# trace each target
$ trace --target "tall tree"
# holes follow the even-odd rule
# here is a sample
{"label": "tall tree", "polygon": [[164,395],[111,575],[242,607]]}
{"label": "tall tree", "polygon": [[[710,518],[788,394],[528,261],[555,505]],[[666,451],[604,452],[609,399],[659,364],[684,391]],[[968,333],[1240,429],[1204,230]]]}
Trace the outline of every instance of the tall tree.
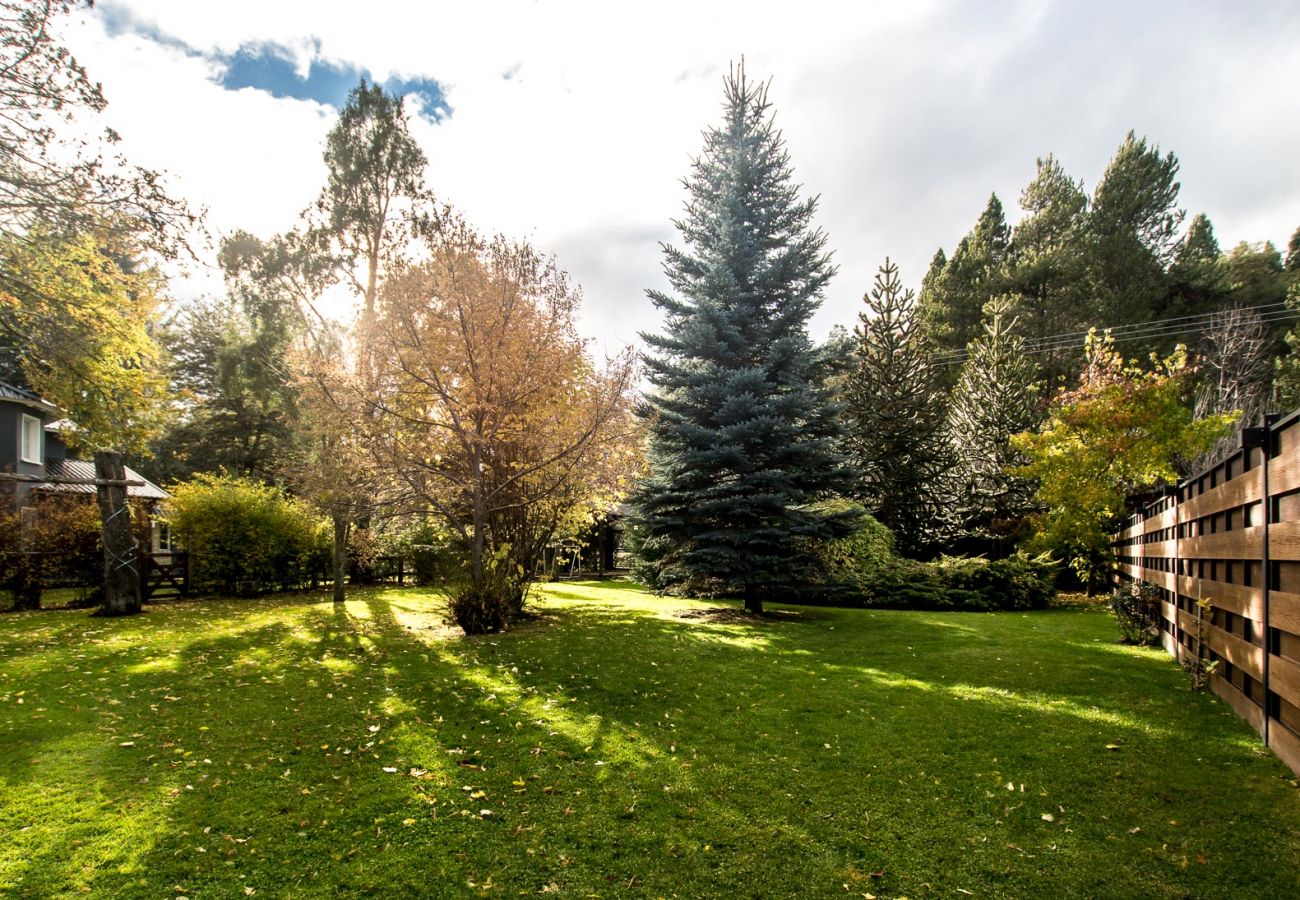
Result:
{"label": "tall tree", "polygon": [[993,540],[999,547],[1016,534],[1032,506],[1033,485],[1029,480],[1011,470],[1027,461],[1012,445],[1012,437],[1037,425],[1037,374],[1017,330],[1019,322],[1012,300],[1003,296],[988,303],[983,335],[971,342],[949,404],[948,433],[956,462],[961,526],[968,533]]}
{"label": "tall tree", "polygon": [[931,361],[931,351],[921,334],[914,293],[902,288],[897,266],[887,259],[878,272],[854,333],[857,345],[856,368],[846,381],[845,400],[853,462],[862,475],[858,493],[870,513],[894,532],[900,553],[911,556],[922,555],[934,543],[944,504],[943,479],[949,464],[942,400]]}
{"label": "tall tree", "polygon": [[[360,334],[370,333],[383,268],[394,253],[431,224],[426,205],[431,198],[423,180],[428,158],[410,133],[402,98],[385,92],[379,85],[370,85],[363,79],[349,94],[336,124],[327,136],[324,156],[328,178],[315,207],[316,218],[308,234],[337,259],[343,279],[361,300]],[[363,345],[357,362],[362,368],[370,364],[370,353]]]}
{"label": "tall tree", "polygon": [[1192,465],[1193,470],[1205,468],[1225,458],[1238,447],[1241,429],[1258,424],[1270,400],[1276,342],[1270,334],[1259,311],[1252,308],[1234,307],[1214,314],[1204,339],[1194,411],[1198,419],[1224,414],[1232,414],[1238,417],[1235,428]]}
{"label": "tall tree", "polygon": [[920,313],[928,341],[938,351],[961,352],[980,333],[983,305],[1004,290],[1010,237],[1003,207],[996,194],[992,194],[972,231],[962,239],[928,292],[923,285]]}
{"label": "tall tree", "polygon": [[1017,306],[1024,340],[1033,343],[1040,384],[1047,394],[1061,386],[1077,367],[1076,345],[1059,346],[1063,341],[1049,339],[1085,328],[1087,319],[1086,289],[1082,283],[1084,268],[1084,240],[1088,200],[1081,183],[1069,177],[1057,160],[1051,154],[1037,160],[1036,176],[1022,191],[1019,202],[1025,214],[1013,231],[1010,256],[1014,260],[1008,289],[1018,296]]}
{"label": "tall tree", "polygon": [[1166,290],[1166,269],[1173,262],[1184,212],[1177,207],[1180,184],[1176,179],[1180,164],[1172,152],[1162,156],[1158,147],[1138,138],[1131,130],[1112,158],[1094,192],[1088,218],[1087,262],[1089,286],[1095,297],[1094,316],[1106,327],[1150,321],[1159,315]]}
{"label": "tall tree", "polygon": [[653,390],[645,399],[650,418],[649,474],[632,499],[659,588],[703,584],[743,594],[747,610],[761,613],[763,588],[800,577],[799,540],[845,534],[853,525],[843,516],[818,512],[810,502],[850,485],[850,473],[835,449],[842,433],[823,378],[824,361],[806,331],[833,271],[822,231],[813,226],[816,198],[800,199],[783,139],[774,126],[766,86],[747,80],[743,63],[726,77],[724,123],[706,131],[704,153],[694,161],[685,216],[675,223],[687,247],[664,247],[664,267],[675,295],[651,290],[648,295],[666,317],[664,334],[644,337],[652,350],[646,362]]}

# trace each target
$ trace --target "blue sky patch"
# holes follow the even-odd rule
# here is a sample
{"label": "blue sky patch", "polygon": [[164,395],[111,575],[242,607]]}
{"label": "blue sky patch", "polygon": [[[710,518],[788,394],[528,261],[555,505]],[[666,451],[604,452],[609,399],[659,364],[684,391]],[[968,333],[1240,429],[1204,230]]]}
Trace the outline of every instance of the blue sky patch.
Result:
{"label": "blue sky patch", "polygon": [[[233,90],[252,88],[265,91],[275,97],[314,101],[340,108],[345,102],[348,93],[364,75],[370,82],[375,80],[365,70],[346,64],[335,63],[320,59],[312,60],[306,78],[297,70],[291,51],[273,44],[244,45],[233,54],[216,57],[226,67],[218,82],[224,87]],[[438,121],[450,114],[441,86],[433,79],[411,79],[393,78],[380,83],[388,92],[402,95],[415,94],[421,99],[424,114]]]}
{"label": "blue sky patch", "polygon": [[[342,108],[349,91],[364,77],[371,82],[376,81],[368,71],[346,63],[334,63],[319,58],[319,45],[305,78],[296,69],[294,55],[288,48],[272,43],[245,44],[231,54],[206,54],[132,13],[129,9],[112,2],[107,2],[96,6],[110,35],[131,33],[158,44],[183,51],[187,56],[207,58],[222,65],[222,72],[216,80],[223,87],[230,90],[249,88],[265,91],[275,97],[314,101],[337,108]],[[391,78],[379,84],[391,93],[418,96],[422,115],[438,122],[451,115],[442,87],[436,80],[425,78]]]}

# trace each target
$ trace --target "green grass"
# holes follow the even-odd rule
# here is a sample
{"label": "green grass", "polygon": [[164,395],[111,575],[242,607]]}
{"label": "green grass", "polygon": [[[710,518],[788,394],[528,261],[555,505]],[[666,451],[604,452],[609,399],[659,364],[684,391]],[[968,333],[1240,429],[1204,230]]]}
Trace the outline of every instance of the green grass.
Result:
{"label": "green grass", "polygon": [[74,611],[0,615],[0,895],[206,897],[469,895],[943,897],[1026,896],[1284,897],[1300,895],[1300,799],[1292,777],[1220,700],[1190,693],[1180,670],[1159,651],[1118,647],[1108,615],[1081,607],[1026,614],[953,614],[807,609],[755,624],[682,618],[679,612],[710,605],[654,597],[626,584],[561,584],[537,604],[542,617],[506,635],[462,640],[441,625],[435,596],[415,589],[362,592],[343,609],[302,597],[162,604],[131,620],[102,621]]}

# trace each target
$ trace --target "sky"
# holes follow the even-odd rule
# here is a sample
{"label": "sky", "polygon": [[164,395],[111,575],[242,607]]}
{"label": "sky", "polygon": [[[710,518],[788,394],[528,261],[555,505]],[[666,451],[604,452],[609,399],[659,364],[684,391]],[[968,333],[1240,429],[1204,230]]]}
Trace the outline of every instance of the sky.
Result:
{"label": "sky", "polygon": [[[61,24],[62,37],[110,101],[104,119],[123,136],[119,149],[136,164],[165,171],[172,192],[207,210],[207,228],[216,237],[241,228],[265,237],[292,227],[324,183],[323,142],[349,89],[362,75],[406,96],[412,131],[429,157],[427,184],[484,230],[527,238],[558,261],[584,289],[580,328],[598,351],[615,352],[661,324],[645,289],[666,289],[659,244],[677,241],[673,223],[687,197],[682,184],[707,127],[721,121],[722,77],[743,54],[749,75],[771,81],[769,94],[803,192],[820,197],[817,217],[839,270],[809,328],[819,340],[836,324],[852,327],[877,268],[887,255],[900,265],[904,284],[917,287],[937,247],[950,251],[996,191],[1014,223],[1020,191],[1035,173],[1035,159],[1051,152],[1089,193],[1129,129],[1180,159],[1181,207],[1210,216],[1222,246],[1269,240],[1282,247],[1300,222],[1300,5],[1292,3],[1142,2],[711,2],[370,2],[363,4],[253,0],[102,0]],[[221,290],[219,274],[211,266],[193,265],[172,284],[177,298]]]}

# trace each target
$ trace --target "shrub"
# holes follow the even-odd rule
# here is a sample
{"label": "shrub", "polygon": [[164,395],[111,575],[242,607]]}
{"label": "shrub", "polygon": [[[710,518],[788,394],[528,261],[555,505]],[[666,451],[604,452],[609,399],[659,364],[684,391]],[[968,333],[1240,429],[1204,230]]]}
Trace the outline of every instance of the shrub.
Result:
{"label": "shrub", "polygon": [[859,530],[845,537],[828,541],[810,542],[809,550],[817,559],[826,579],[831,583],[851,582],[868,583],[880,576],[896,560],[894,536],[887,527],[868,514],[862,505],[843,499],[834,499],[818,503],[817,510],[829,514],[856,514],[861,522]]}
{"label": "shrub", "polygon": [[1113,590],[1109,598],[1109,606],[1114,613],[1120,631],[1122,643],[1146,646],[1159,644],[1161,631],[1160,596],[1156,587],[1144,582],[1134,582]]}
{"label": "shrub", "polygon": [[[101,583],[103,572],[103,558],[100,542],[100,519],[97,505],[83,496],[54,496],[40,498],[33,507],[34,515],[24,521],[22,514],[16,511],[0,513],[0,582],[12,592],[15,608],[39,608],[42,588],[57,586],[72,586],[81,590],[77,605],[89,602]],[[140,509],[131,510],[136,521],[144,518]]]}
{"label": "shrub", "polygon": [[521,568],[511,560],[508,546],[502,546],[484,560],[484,571],[481,584],[465,583],[452,588],[449,604],[452,619],[467,634],[482,634],[499,632],[507,622],[517,617],[522,611],[527,591]]}
{"label": "shrub", "polygon": [[291,497],[278,488],[247,479],[230,476],[201,474],[172,488],[172,496],[167,505],[167,518],[185,548],[191,553],[192,578],[196,589],[229,593],[242,593],[301,587],[313,582],[322,556],[329,558],[330,534],[328,523],[301,501]]}
{"label": "shrub", "polygon": [[453,581],[464,573],[462,562],[465,554],[459,550],[459,541],[454,538],[443,528],[433,522],[422,522],[404,531],[384,535],[381,539],[382,555],[399,556],[410,563],[416,583],[422,585],[440,585]]}

